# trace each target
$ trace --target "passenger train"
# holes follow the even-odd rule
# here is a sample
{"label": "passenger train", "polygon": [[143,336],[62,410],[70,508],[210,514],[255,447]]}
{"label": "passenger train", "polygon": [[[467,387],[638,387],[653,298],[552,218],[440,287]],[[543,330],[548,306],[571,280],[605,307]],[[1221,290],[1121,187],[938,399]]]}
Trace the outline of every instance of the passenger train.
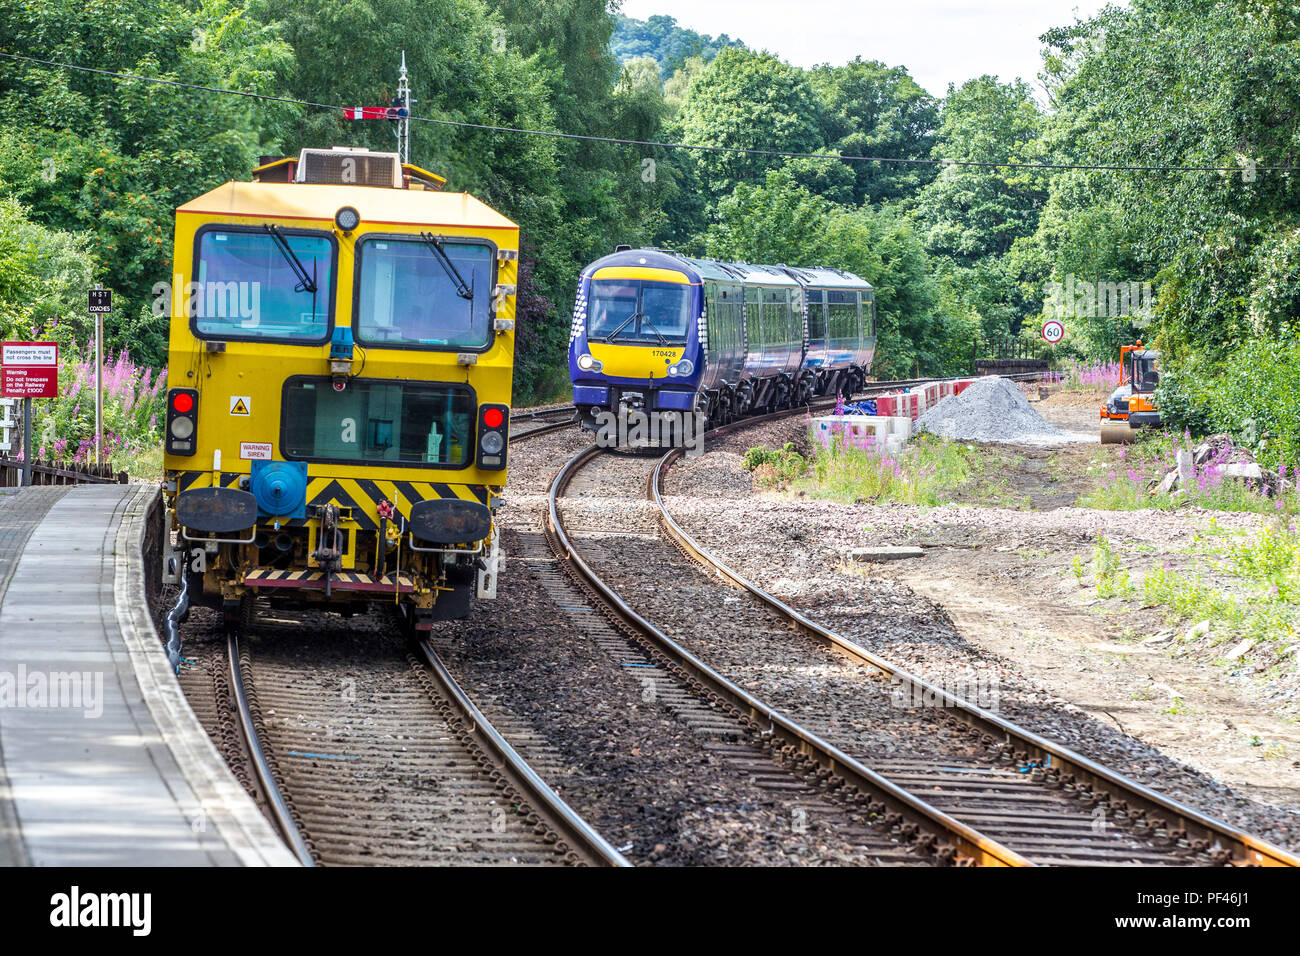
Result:
{"label": "passenger train", "polygon": [[277,605],[318,607],[350,614],[374,601],[394,606],[413,630],[429,629],[433,620],[466,616],[473,597],[495,597],[498,548],[494,514],[506,480],[519,228],[470,194],[444,192],[442,177],[402,162],[396,154],[334,148],[263,160],[250,182],[227,182],[177,210],[170,332],[164,474],[167,511],[180,548],[163,562],[174,580],[186,573],[192,602],[222,610],[229,625],[250,624],[258,594]]}
{"label": "passenger train", "polygon": [[693,417],[716,426],[746,415],[802,405],[814,397],[858,391],[870,371],[875,349],[874,289],[868,282],[841,270],[727,262],[689,257],[662,250],[623,247],[583,269],[578,288],[569,345],[569,366],[577,415],[584,428],[598,432],[611,421],[656,416],[686,420]]}

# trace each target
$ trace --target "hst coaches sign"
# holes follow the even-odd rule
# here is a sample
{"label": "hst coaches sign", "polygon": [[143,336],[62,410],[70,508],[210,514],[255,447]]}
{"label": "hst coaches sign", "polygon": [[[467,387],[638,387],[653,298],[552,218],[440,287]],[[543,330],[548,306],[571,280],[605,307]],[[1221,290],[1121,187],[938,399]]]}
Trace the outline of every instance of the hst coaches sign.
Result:
{"label": "hst coaches sign", "polygon": [[0,346],[0,396],[20,398],[53,398],[58,396],[58,344],[53,342],[2,342]]}

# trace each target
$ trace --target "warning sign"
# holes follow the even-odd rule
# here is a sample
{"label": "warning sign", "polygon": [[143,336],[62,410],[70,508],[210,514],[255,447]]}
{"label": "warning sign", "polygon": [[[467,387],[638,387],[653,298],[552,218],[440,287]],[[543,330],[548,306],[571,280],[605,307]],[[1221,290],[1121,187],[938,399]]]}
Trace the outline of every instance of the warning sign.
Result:
{"label": "warning sign", "polygon": [[251,398],[247,396],[230,396],[230,415],[247,416],[251,415]]}
{"label": "warning sign", "polygon": [[240,458],[246,460],[272,460],[272,443],[268,442],[240,442]]}
{"label": "warning sign", "polygon": [[58,396],[58,345],[52,342],[20,342],[12,341],[0,344],[0,395],[7,397],[36,398],[52,398]]}

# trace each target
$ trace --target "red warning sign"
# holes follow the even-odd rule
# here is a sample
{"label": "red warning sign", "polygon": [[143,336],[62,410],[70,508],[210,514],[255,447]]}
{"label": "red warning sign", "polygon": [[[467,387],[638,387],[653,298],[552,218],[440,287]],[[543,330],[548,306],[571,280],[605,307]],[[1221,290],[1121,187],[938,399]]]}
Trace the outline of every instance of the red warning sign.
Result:
{"label": "red warning sign", "polygon": [[0,343],[0,396],[15,398],[52,398],[58,396],[58,345],[54,342],[22,342],[11,341]]}

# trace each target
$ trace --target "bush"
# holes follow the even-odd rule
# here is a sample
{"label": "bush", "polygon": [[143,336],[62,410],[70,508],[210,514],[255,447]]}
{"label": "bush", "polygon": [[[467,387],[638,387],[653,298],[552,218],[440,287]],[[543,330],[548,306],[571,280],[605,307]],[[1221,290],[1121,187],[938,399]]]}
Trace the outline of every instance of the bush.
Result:
{"label": "bush", "polygon": [[782,487],[803,474],[807,466],[807,460],[795,450],[793,443],[788,442],[779,450],[766,450],[760,447],[753,447],[746,452],[742,463],[744,468],[754,473],[756,479],[761,485]]}
{"label": "bush", "polygon": [[1226,431],[1239,443],[1252,448],[1261,464],[1274,467],[1281,463],[1293,465],[1300,461],[1300,341],[1262,339],[1250,341],[1235,350],[1221,365],[1211,366],[1195,362],[1182,362],[1162,372],[1157,400],[1168,425],[1180,430],[1186,429],[1195,434]]}
{"label": "bush", "polygon": [[[104,448],[105,459],[117,470],[125,470],[136,476],[153,477],[161,474],[160,438],[166,399],[166,371],[136,365],[125,349],[116,357],[107,357],[102,371]],[[73,348],[61,353],[59,384],[60,399],[34,403],[33,438],[37,456],[82,464],[93,460],[95,431],[94,366],[93,355],[78,359]]]}

